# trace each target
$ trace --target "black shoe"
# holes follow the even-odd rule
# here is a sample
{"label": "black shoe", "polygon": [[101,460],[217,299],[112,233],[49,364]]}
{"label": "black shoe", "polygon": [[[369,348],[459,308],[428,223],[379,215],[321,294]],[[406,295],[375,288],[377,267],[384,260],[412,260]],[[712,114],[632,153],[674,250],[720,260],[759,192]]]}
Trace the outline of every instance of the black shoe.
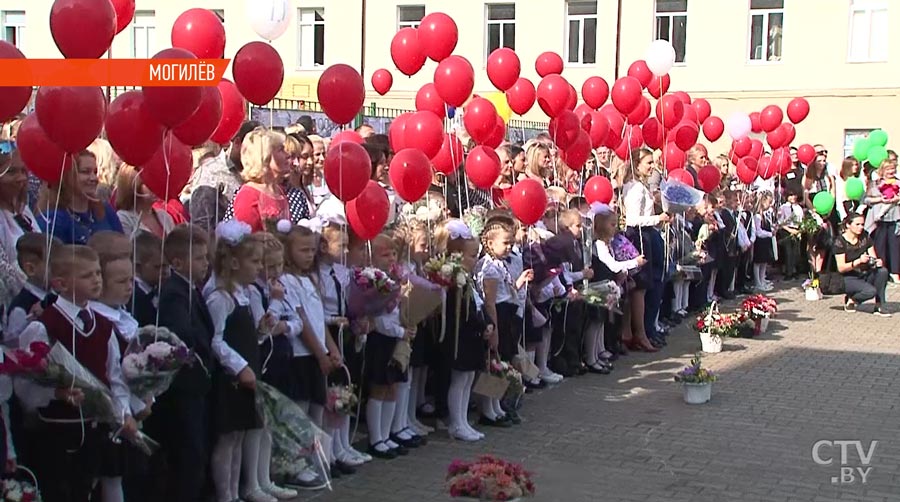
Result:
{"label": "black shoe", "polygon": [[285,485],[295,489],[306,491],[315,491],[324,489],[327,485],[325,481],[320,477],[317,477],[309,481],[296,479],[286,482]]}
{"label": "black shoe", "polygon": [[508,428],[512,427],[512,423],[508,421],[504,421],[502,417],[495,420],[490,419],[483,415],[479,419],[478,424],[484,426],[491,427],[504,428]]}
{"label": "black shoe", "polygon": [[595,374],[601,374],[606,375],[610,373],[610,369],[602,365],[597,364],[587,366],[589,372]]}
{"label": "black shoe", "polygon": [[547,384],[543,380],[537,379],[536,382],[530,381],[525,381],[524,384],[525,388],[535,390],[547,388]]}
{"label": "black shoe", "polygon": [[332,480],[340,478],[342,474],[340,470],[335,463],[330,466],[330,477]]}
{"label": "black shoe", "polygon": [[509,410],[504,417],[510,422],[515,425],[519,425],[522,423],[522,419],[515,410]]}
{"label": "black shoe", "polygon": [[585,375],[588,371],[586,367],[582,364],[583,365],[579,365],[576,369],[576,374],[579,376]]}
{"label": "black shoe", "polygon": [[405,456],[409,454],[409,449],[407,448],[403,445],[398,443],[398,447],[396,448],[391,448],[391,451],[395,452],[398,456]]}
{"label": "black shoe", "polygon": [[371,457],[387,460],[394,459],[399,455],[396,451],[392,449],[381,451],[375,448],[380,444],[384,444],[383,440],[382,442],[376,443],[376,445],[370,445],[367,452]]}
{"label": "black shoe", "polygon": [[390,434],[389,439],[402,447],[409,449],[413,449],[417,448],[422,445],[421,441],[418,436],[412,435],[411,439],[404,439],[400,438],[397,434]]}
{"label": "black shoe", "polygon": [[340,472],[341,475],[353,475],[358,471],[355,467],[340,461],[336,461],[332,468],[332,472],[336,470]]}

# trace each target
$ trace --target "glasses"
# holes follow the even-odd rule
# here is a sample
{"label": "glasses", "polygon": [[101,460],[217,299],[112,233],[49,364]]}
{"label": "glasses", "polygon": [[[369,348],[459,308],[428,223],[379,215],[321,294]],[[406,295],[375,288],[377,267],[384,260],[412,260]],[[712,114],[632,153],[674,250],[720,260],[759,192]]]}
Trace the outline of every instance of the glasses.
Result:
{"label": "glasses", "polygon": [[15,142],[10,140],[4,140],[0,142],[0,154],[8,155],[17,149]]}
{"label": "glasses", "polygon": [[828,151],[826,150],[818,150],[820,151],[816,151],[816,155],[822,155],[826,156],[828,155]]}

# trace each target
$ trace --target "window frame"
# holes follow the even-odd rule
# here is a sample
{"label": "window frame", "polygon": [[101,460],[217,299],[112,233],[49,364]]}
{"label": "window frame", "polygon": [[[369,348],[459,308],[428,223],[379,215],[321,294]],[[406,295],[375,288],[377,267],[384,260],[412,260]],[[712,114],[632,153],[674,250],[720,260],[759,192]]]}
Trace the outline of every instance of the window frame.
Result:
{"label": "window frame", "polygon": [[[784,36],[783,27],[785,23],[786,11],[783,0],[781,8],[752,8],[752,0],[748,0],[747,47],[745,51],[746,60],[748,64],[756,65],[779,64],[784,61],[784,52],[783,48],[784,42]],[[782,32],[781,36],[782,50],[778,60],[769,60],[767,56],[767,52],[769,41],[769,16],[774,13],[780,13],[782,16]],[[764,53],[762,59],[752,59],[750,52],[753,49],[752,44],[753,16],[762,16],[763,22],[763,45]]]}
{"label": "window frame", "polygon": [[[426,6],[423,4],[401,4],[397,6],[397,31],[406,27],[418,28],[421,22],[421,19],[424,18],[427,13]],[[401,21],[401,11],[405,8],[421,8],[423,12],[422,17],[417,21]]]}
{"label": "window frame", "polygon": [[[515,40],[517,33],[517,16],[516,3],[508,1],[504,2],[484,3],[484,55],[485,61],[492,51],[489,46],[490,42],[489,31],[491,25],[495,25],[499,26],[500,42],[497,48],[506,47],[503,27],[507,24],[512,24],[513,28],[513,46],[515,46]],[[499,6],[512,6],[514,11],[512,19],[506,19],[490,20],[490,14],[491,7],[496,7]]]}
{"label": "window frame", "polygon": [[[843,143],[842,148],[844,155],[841,160],[853,155],[854,144],[856,140],[865,137],[878,128],[860,128],[855,128],[843,129]],[[848,137],[850,140],[848,143]]]}
{"label": "window frame", "polygon": [[[135,12],[129,28],[131,39],[131,57],[136,58],[141,58],[144,56],[137,54],[137,30],[140,29],[146,38],[147,52],[147,58],[152,58],[155,54],[159,52],[155,47],[156,29],[157,29],[156,18],[156,11],[152,10],[144,10]],[[146,32],[150,29],[154,30],[152,36]],[[147,20],[151,20],[151,23],[147,24]]]}
{"label": "window frame", "polygon": [[[595,47],[594,62],[590,63],[584,62],[585,25],[584,22],[587,19],[594,19],[595,23],[595,38],[599,29],[599,0],[565,0],[564,46],[563,57],[565,66],[574,67],[585,67],[596,66],[599,52],[595,39]],[[578,61],[569,61],[569,47],[570,23],[575,20],[579,21],[579,38]],[[596,12],[593,14],[569,14],[569,8],[572,3],[577,4],[587,4],[594,3]]]}
{"label": "window frame", "polygon": [[[25,43],[27,28],[27,11],[21,10],[3,10],[0,14],[0,23],[3,29],[2,40],[7,41],[23,52],[25,51]],[[15,43],[8,41],[6,35],[7,28],[12,28],[15,34]],[[10,23],[7,19],[10,15],[17,16],[21,16],[21,22]]]}
{"label": "window frame", "polygon": [[658,32],[658,28],[659,18],[666,17],[670,18],[669,25],[668,41],[672,44],[671,39],[674,38],[674,19],[677,17],[685,17],[685,23],[684,52],[684,57],[683,61],[677,61],[677,53],[674,67],[685,66],[688,64],[687,53],[687,34],[688,12],[689,0],[685,0],[686,4],[685,10],[681,11],[667,12],[660,12],[657,10],[658,6],[658,0],[653,0],[653,10],[654,14],[651,35],[651,40],[656,40],[661,38]]}
{"label": "window frame", "polygon": [[[882,11],[889,17],[889,2],[882,0],[850,0],[848,20],[847,62],[852,64],[867,63],[884,63],[889,61],[889,44],[883,58],[876,58],[872,56],[872,22],[874,13]],[[854,15],[860,12],[865,13],[867,18],[868,35],[867,56],[864,58],[853,58],[853,43],[854,38],[853,23]],[[890,27],[887,36],[890,37]]]}
{"label": "window frame", "polygon": [[[325,28],[326,26],[325,7],[297,7],[297,64],[297,69],[306,71],[311,70],[322,70],[326,67],[325,54]],[[306,27],[313,30],[313,46],[309,53],[313,64],[304,65],[303,35],[304,27]],[[315,30],[316,26],[322,26],[323,32],[322,63],[320,64],[315,63],[315,55],[316,51],[315,42]],[[313,12],[313,18],[312,22],[304,21],[303,16],[304,12]],[[315,20],[315,14],[321,12],[322,21]]]}

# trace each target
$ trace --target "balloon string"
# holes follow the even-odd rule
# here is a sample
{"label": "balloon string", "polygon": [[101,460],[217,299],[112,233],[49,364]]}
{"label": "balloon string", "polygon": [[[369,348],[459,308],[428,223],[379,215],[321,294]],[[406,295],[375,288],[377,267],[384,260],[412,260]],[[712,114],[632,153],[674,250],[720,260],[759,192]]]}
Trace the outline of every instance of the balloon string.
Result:
{"label": "balloon string", "polygon": [[[163,205],[167,208],[170,200],[170,181],[171,177],[169,156],[168,148],[171,147],[173,139],[171,129],[164,134],[162,151],[166,175]],[[161,266],[157,279],[157,291],[161,290],[163,278],[163,269]],[[164,257],[165,245],[165,238],[161,239],[160,253],[160,257]],[[158,308],[156,312],[155,326],[159,328],[160,314]],[[158,328],[155,332],[155,339],[158,335]]]}
{"label": "balloon string", "polygon": [[[59,211],[59,206],[61,198],[61,186],[63,182],[63,178],[67,161],[69,161],[69,153],[64,154],[60,170],[60,174],[59,185],[56,191],[56,197],[53,212],[50,211],[50,199],[47,200],[47,211],[44,216],[46,225],[50,230],[46,236],[46,243],[45,270],[50,271],[50,262],[51,250],[55,233],[58,218],[54,217],[52,223],[47,219],[50,214],[54,214]],[[44,283],[44,291],[50,292],[49,280],[50,274],[45,274]]]}

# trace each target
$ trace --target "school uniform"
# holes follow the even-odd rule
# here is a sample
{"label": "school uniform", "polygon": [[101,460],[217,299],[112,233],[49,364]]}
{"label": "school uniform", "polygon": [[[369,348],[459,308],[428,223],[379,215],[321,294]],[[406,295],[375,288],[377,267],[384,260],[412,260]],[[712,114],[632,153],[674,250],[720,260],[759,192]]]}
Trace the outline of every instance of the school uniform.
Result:
{"label": "school uniform", "polygon": [[478,263],[475,276],[477,286],[482,295],[484,294],[484,280],[493,280],[497,281],[495,306],[498,319],[494,320],[499,337],[498,350],[500,358],[505,361],[510,361],[517,353],[518,343],[522,333],[524,306],[519,304],[519,298],[511,272],[512,257],[508,257],[509,261],[496,259],[486,255]]}
{"label": "school uniform", "polygon": [[[297,400],[324,406],[327,398],[326,379],[322,372],[314,351],[305,344],[301,338],[297,336],[291,338],[293,353],[291,363],[297,388]],[[298,296],[298,300],[304,311],[309,327],[313,332],[321,349],[327,353],[325,315],[321,296],[316,286],[309,277],[303,276],[289,275],[284,285],[288,289],[293,289]]]}
{"label": "school uniform", "polygon": [[133,297],[128,309],[141,326],[150,325],[156,325],[159,296],[158,290],[146,282],[139,278],[135,278],[134,292]]}
{"label": "school uniform", "polygon": [[[122,475],[122,454],[121,445],[114,444],[110,438],[111,426],[99,423],[94,417],[80,415],[79,409],[55,398],[55,389],[42,387],[26,381],[17,384],[17,392],[29,409],[36,410],[40,420],[36,460],[37,471],[43,498],[47,502],[67,501],[81,502],[89,500],[95,480],[100,477],[117,477]],[[121,374],[121,343],[114,334],[114,324],[103,317],[60,297],[21,333],[20,347],[27,349],[32,342],[59,343],[99,380],[110,387],[117,414],[130,414],[129,404],[130,394]]]}
{"label": "school uniform", "polygon": [[[319,264],[318,274],[324,318],[326,321],[339,317],[347,317],[346,293],[349,287],[350,277],[348,267],[338,263],[331,264],[323,262]],[[335,343],[341,348],[344,364],[350,372],[352,382],[360,382],[362,368],[362,356],[356,349],[355,339],[348,326],[342,330],[336,325],[327,325]],[[339,379],[345,384],[346,376],[343,370],[338,370],[333,377]]]}
{"label": "school uniform", "polygon": [[270,294],[268,285],[257,282],[249,289],[251,306],[254,313],[254,318],[258,323],[267,312],[276,322],[285,321],[288,331],[280,335],[265,336],[259,339],[260,356],[262,363],[262,380],[276,388],[283,394],[292,399],[297,399],[297,382],[291,367],[291,361],[294,355],[291,339],[302,335],[303,323],[295,308],[300,305],[295,291],[289,291],[285,287],[284,298],[277,300],[269,298]]}
{"label": "school uniform", "polygon": [[237,385],[237,376],[245,368],[249,368],[255,375],[260,376],[261,364],[258,344],[257,326],[251,309],[247,287],[238,286],[231,292],[216,288],[209,294],[206,301],[214,326],[214,334],[212,340],[212,350],[221,368],[213,374],[213,416],[216,432],[222,434],[263,428],[262,418],[257,411],[255,391]]}
{"label": "school uniform", "polygon": [[400,322],[399,305],[391,310],[374,317],[374,331],[367,336],[365,358],[366,379],[370,382],[377,385],[390,385],[407,380],[408,375],[392,362],[397,343],[405,337],[405,329]]}
{"label": "school uniform", "polygon": [[748,211],[738,211],[737,224],[746,232],[747,236],[751,243],[749,247],[745,250],[738,247],[737,251],[739,254],[735,278],[735,282],[734,291],[743,292],[752,285],[752,267],[755,236],[753,219],[753,215]]}
{"label": "school uniform", "polygon": [[775,228],[773,211],[769,210],[759,214],[754,215],[754,224],[756,236],[753,251],[753,263],[758,264],[771,264],[775,262],[776,258],[776,249],[773,236]]}
{"label": "school uniform", "polygon": [[734,213],[729,209],[723,208],[716,214],[720,224],[719,235],[721,241],[717,242],[720,250],[722,259],[717,261],[718,274],[716,280],[716,289],[719,296],[727,299],[731,294],[732,286],[737,268],[737,259],[739,255],[739,250],[737,240],[737,228],[738,222]]}
{"label": "school uniform", "polygon": [[9,347],[14,347],[18,345],[18,337],[27,326],[29,322],[28,317],[34,305],[38,304],[47,296],[47,292],[41,288],[27,281],[20,291],[13,299],[8,308],[3,335],[3,344]]}
{"label": "school uniform", "polygon": [[447,328],[443,343],[444,351],[449,357],[452,369],[460,372],[477,371],[484,371],[487,363],[487,343],[483,336],[488,325],[488,321],[482,310],[483,301],[477,291],[467,286],[461,288],[454,286],[447,291]]}
{"label": "school uniform", "polygon": [[[584,332],[588,318],[588,310],[584,301],[569,301],[563,311],[554,313],[554,339],[559,340],[562,335],[561,343],[551,343],[555,347],[561,347],[557,352],[560,360],[555,361],[554,364],[564,371],[555,371],[565,376],[581,367],[583,358],[581,352]],[[565,269],[560,279],[567,291],[577,286],[579,282],[583,280],[583,270],[585,269],[583,243],[568,231],[564,231],[546,241],[543,246],[548,261],[548,265],[552,267],[560,267]]]}

